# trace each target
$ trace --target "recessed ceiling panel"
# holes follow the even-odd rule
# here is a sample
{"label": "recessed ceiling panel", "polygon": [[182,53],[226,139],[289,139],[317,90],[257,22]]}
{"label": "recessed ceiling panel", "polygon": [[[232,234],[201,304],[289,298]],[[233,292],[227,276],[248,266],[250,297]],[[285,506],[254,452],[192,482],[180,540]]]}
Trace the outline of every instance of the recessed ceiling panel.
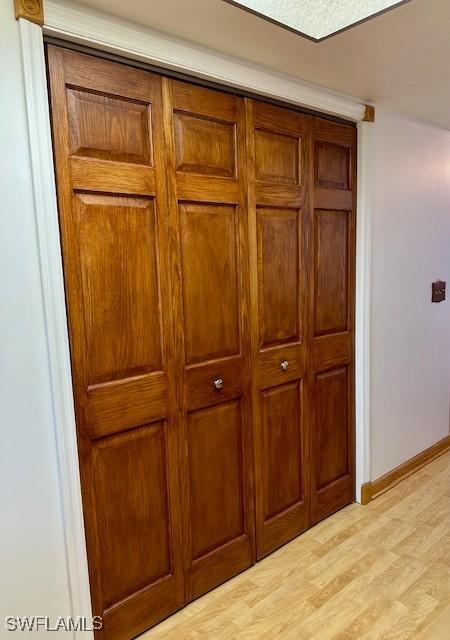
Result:
{"label": "recessed ceiling panel", "polygon": [[321,40],[397,6],[409,0],[225,0],[227,1],[310,38],[317,41]]}

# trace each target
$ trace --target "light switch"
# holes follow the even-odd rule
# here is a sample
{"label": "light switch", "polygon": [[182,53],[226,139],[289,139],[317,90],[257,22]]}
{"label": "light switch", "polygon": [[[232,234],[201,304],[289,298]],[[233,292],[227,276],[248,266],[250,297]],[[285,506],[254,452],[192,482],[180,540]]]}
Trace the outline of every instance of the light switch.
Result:
{"label": "light switch", "polygon": [[435,303],[441,302],[445,300],[446,282],[444,281],[438,280],[432,283],[432,302],[437,302]]}

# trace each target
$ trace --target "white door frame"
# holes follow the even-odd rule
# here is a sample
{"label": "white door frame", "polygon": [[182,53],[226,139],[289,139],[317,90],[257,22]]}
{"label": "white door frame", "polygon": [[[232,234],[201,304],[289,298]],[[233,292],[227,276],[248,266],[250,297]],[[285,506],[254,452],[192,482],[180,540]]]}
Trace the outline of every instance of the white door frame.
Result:
{"label": "white door frame", "polygon": [[[35,213],[41,268],[41,282],[44,305],[52,390],[53,415],[56,434],[60,487],[63,512],[67,563],[73,615],[91,616],[90,596],[79,473],[69,347],[61,255],[43,39],[43,35],[47,34],[164,68],[181,71],[190,75],[286,102],[346,118],[358,123],[358,149],[356,281],[356,497],[360,501],[361,485],[370,480],[370,395],[369,382],[370,360],[370,259],[372,192],[371,165],[372,143],[371,123],[364,122],[365,105],[347,97],[312,86],[252,64],[91,10],[69,2],[46,0],[44,28],[21,17],[19,21]],[[74,637],[86,640],[93,635],[85,632],[74,632]]]}

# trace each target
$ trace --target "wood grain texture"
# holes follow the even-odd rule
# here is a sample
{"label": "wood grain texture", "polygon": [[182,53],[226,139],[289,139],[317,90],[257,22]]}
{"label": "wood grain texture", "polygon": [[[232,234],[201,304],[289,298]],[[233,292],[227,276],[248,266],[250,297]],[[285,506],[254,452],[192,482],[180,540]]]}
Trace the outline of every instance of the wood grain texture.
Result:
{"label": "wood grain texture", "polygon": [[198,558],[244,534],[242,443],[242,408],[240,400],[236,400],[188,413],[188,450],[190,465],[190,511],[192,531],[192,556],[194,561]]}
{"label": "wood grain texture", "polygon": [[[185,533],[184,552],[187,599],[194,598],[254,563],[253,453],[252,448],[251,397],[248,300],[248,242],[246,198],[245,124],[242,99],[177,81],[164,80],[165,124],[169,200],[173,218],[177,220],[178,244],[174,254],[179,256],[176,308],[176,332],[181,351],[177,368],[183,389],[179,393],[179,409],[184,431],[182,472]],[[223,388],[216,389],[213,382],[219,379],[223,381]]]}
{"label": "wood grain texture", "polygon": [[370,105],[366,105],[365,108],[364,116],[363,117],[363,121],[368,122],[375,122],[375,107]]}
{"label": "wood grain texture", "polygon": [[312,271],[309,283],[307,385],[309,390],[308,419],[308,431],[310,436],[311,524],[317,522],[354,499],[354,448],[355,444],[354,411],[354,312],[356,220],[355,209],[356,134],[354,129],[314,117],[311,122],[310,152],[313,159],[309,166],[309,176],[313,186],[308,214],[309,231],[311,240],[309,247],[309,262]]}
{"label": "wood grain texture", "polygon": [[176,157],[176,169],[179,171],[226,177],[235,177],[236,165],[236,146],[235,127],[233,123],[222,122],[203,117],[197,117],[187,114],[174,112],[174,130]]}
{"label": "wood grain texture", "polygon": [[84,91],[67,88],[67,101],[70,137],[70,155],[75,155],[102,159],[153,165],[152,150],[152,140],[149,129],[151,122],[151,109],[150,105]]}
{"label": "wood grain texture", "polygon": [[[170,233],[166,204],[161,95],[161,79],[153,74],[49,45],[48,54],[58,198],[71,349],[81,480],[93,613],[104,618],[103,639],[123,640],[134,636],[184,604],[184,568],[182,560],[180,491],[173,333],[171,302],[171,256],[167,240]],[[123,177],[118,181],[120,196],[112,189],[120,172]],[[142,183],[143,172],[152,171],[152,179]],[[142,197],[136,199],[136,186],[139,182]],[[71,161],[77,161],[75,173]]]}
{"label": "wood grain texture", "polygon": [[316,456],[317,480],[317,490],[321,489],[349,474],[349,463],[348,402],[348,372],[346,366],[338,369],[328,370],[317,375],[315,388],[316,394],[316,422],[317,430],[314,436],[314,452]]}
{"label": "wood grain texture", "polygon": [[[109,551],[103,558],[102,573],[103,598],[105,609],[171,573],[171,554],[169,540],[169,524],[167,506],[166,463],[164,422],[156,422],[149,426],[99,441],[93,448],[93,477],[97,508],[96,515]],[[148,547],[158,549],[158,554],[147,552]],[[153,487],[152,491],[147,490],[149,486]]]}
{"label": "wood grain texture", "polygon": [[450,436],[447,436],[436,443],[382,476],[374,480],[363,485],[362,490],[362,504],[366,504],[405,479],[431,461],[447,452],[450,448]]}
{"label": "wood grain texture", "polygon": [[276,344],[300,340],[300,285],[301,277],[299,265],[299,253],[301,221],[299,212],[291,209],[271,209],[264,207],[258,207],[257,214],[258,238],[259,304],[260,332],[260,346],[266,347]]}
{"label": "wood grain texture", "polygon": [[315,171],[315,186],[320,188],[349,190],[350,185],[350,174],[349,149],[345,146],[317,140],[315,144],[314,171]]}
{"label": "wood grain texture", "polygon": [[44,15],[43,0],[14,0],[15,17],[16,19],[23,18],[40,25],[44,25]]}
{"label": "wood grain texture", "polygon": [[255,131],[255,177],[257,181],[270,182],[280,184],[299,184],[300,178],[300,159],[299,138],[257,128]]}
{"label": "wood grain texture", "polygon": [[261,558],[306,528],[309,521],[308,463],[307,458],[306,413],[303,400],[306,361],[305,332],[307,306],[305,293],[307,284],[306,260],[307,246],[306,218],[308,181],[305,176],[307,157],[308,118],[294,112],[251,100],[246,100],[248,173],[248,199],[250,234],[250,261],[253,381],[253,412],[255,444],[256,510],[257,556]]}
{"label": "wood grain texture", "polygon": [[142,640],[177,640],[181,638],[200,640],[227,640],[231,639],[264,640],[408,640],[447,640],[450,621],[450,452],[441,456],[367,506],[353,504],[328,518],[231,581],[188,606],[144,635]]}
{"label": "wood grain texture", "polygon": [[[179,81],[50,45],[48,51],[52,119],[81,477],[93,612],[104,617],[104,640],[128,640],[177,609],[245,569],[354,498],[354,347],[355,129],[279,107]],[[305,613],[329,598],[326,589],[304,604]]]}
{"label": "wood grain texture", "polygon": [[159,249],[156,240],[156,221],[153,201],[132,198],[89,194],[76,194],[74,198],[74,208],[81,278],[81,290],[79,294],[83,301],[84,326],[87,340],[86,345],[87,380],[89,385],[163,370],[159,295],[158,259]]}
{"label": "wood grain texture", "polygon": [[183,305],[185,321],[184,335],[187,364],[240,354],[239,299],[239,259],[237,241],[239,237],[238,214],[235,206],[181,202],[179,206],[182,274],[183,286]]}
{"label": "wood grain texture", "polygon": [[264,469],[266,470],[264,488],[264,516],[265,520],[271,519],[292,506],[303,501],[304,495],[302,462],[302,451],[303,447],[302,436],[302,391],[301,384],[297,381],[268,389],[262,393],[262,418]]}
{"label": "wood grain texture", "polygon": [[349,269],[348,260],[349,256],[348,237],[348,212],[316,210],[314,223],[315,229],[315,246],[314,267],[315,277],[314,290],[315,294],[314,313],[315,325],[314,330],[316,336],[346,331],[349,313],[348,307],[349,303],[348,287]]}

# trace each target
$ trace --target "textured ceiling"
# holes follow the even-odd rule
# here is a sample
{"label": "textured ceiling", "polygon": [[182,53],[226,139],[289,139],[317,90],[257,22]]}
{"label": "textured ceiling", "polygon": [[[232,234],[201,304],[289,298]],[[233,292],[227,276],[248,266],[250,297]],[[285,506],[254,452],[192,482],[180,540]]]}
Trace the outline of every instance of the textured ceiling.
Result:
{"label": "textured ceiling", "polygon": [[405,0],[346,0],[227,0],[244,7],[314,39],[319,40],[368,18],[376,14],[400,4]]}
{"label": "textured ceiling", "polygon": [[356,97],[364,101],[373,101],[415,118],[450,130],[450,0],[413,0],[321,42],[316,43],[221,0],[84,0],[84,4],[121,17],[276,70]]}

